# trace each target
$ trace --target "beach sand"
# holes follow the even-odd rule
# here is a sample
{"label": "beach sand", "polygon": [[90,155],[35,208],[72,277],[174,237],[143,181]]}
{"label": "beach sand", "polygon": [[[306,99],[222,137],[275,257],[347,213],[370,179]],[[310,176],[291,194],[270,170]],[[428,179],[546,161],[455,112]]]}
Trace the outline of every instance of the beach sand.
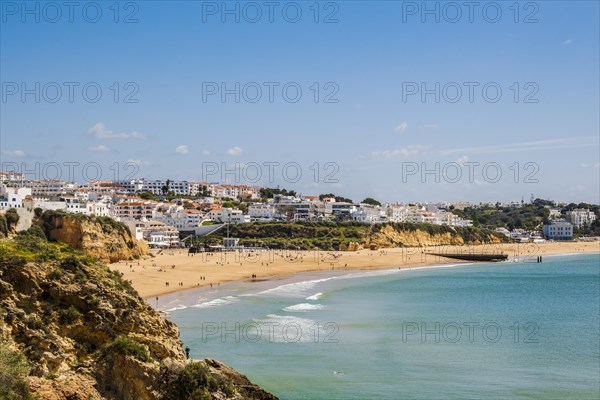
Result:
{"label": "beach sand", "polygon": [[287,275],[301,272],[331,270],[371,270],[395,268],[407,268],[460,263],[465,262],[438,256],[429,253],[503,253],[509,255],[509,261],[525,261],[536,262],[537,256],[591,252],[600,252],[600,242],[552,242],[537,244],[512,244],[468,246],[436,246],[417,248],[393,248],[350,252],[275,250],[242,253],[234,252],[188,254],[187,249],[153,251],[153,255],[140,260],[126,261],[110,264],[110,268],[124,273],[124,279],[129,280],[142,297],[147,298],[197,287],[214,285],[237,280],[259,281],[267,279],[277,279],[277,275]]}

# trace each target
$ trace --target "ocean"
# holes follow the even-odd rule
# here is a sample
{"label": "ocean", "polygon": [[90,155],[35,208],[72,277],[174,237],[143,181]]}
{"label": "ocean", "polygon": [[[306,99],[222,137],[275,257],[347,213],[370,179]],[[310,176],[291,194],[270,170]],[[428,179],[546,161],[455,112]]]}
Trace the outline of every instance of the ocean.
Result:
{"label": "ocean", "polygon": [[181,339],[191,350],[191,357],[197,359],[208,357],[221,360],[247,376],[255,383],[284,400],[309,399],[560,399],[600,399],[600,253],[545,257],[543,263],[511,262],[471,265],[450,264],[426,269],[372,271],[333,271],[308,273],[262,282],[235,282],[210,289],[200,289],[163,296],[154,307],[165,312],[181,328]]}

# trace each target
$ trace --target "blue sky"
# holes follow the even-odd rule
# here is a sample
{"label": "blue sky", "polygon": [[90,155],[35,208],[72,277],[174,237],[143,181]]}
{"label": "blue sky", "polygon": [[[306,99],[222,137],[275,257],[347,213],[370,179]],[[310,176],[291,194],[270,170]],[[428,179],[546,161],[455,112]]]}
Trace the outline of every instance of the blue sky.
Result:
{"label": "blue sky", "polygon": [[[562,201],[600,202],[599,173],[599,3],[594,1],[567,1],[521,2],[476,2],[472,23],[463,2],[427,2],[429,8],[439,7],[439,21],[422,9],[422,2],[349,1],[331,2],[279,2],[269,23],[268,2],[228,2],[228,9],[239,7],[239,23],[233,14],[223,14],[222,2],[142,2],[118,2],[118,16],[113,2],[80,2],[69,21],[68,9],[56,2],[62,13],[42,2],[27,2],[28,15],[20,2],[2,2],[0,76],[2,83],[0,156],[4,169],[25,168],[44,178],[57,176],[54,162],[62,166],[61,177],[66,179],[70,162],[77,179],[97,176],[98,165],[103,179],[126,176],[219,181],[219,173],[235,171],[224,176],[231,183],[262,174],[258,183],[292,188],[304,194],[337,193],[358,200],[368,196],[387,201],[509,201],[534,196]],[[232,90],[238,82],[240,102],[231,93],[222,101],[220,84]],[[263,97],[253,103],[258,85]],[[303,91],[297,102],[293,102],[297,87]],[[126,162],[135,162],[139,168],[127,169]],[[434,91],[438,90],[422,98],[420,89]],[[257,7],[263,13],[253,24]],[[462,16],[456,17],[454,6],[461,8]],[[303,14],[292,24],[297,9]],[[219,93],[207,95],[209,89],[218,88]],[[273,88],[273,102],[269,101],[269,87]],[[469,102],[469,85],[474,91]]]}

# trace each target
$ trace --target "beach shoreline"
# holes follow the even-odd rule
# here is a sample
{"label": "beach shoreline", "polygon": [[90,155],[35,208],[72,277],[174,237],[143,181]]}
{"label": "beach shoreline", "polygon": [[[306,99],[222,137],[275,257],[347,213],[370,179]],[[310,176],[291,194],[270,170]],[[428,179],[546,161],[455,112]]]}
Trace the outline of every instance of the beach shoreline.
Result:
{"label": "beach shoreline", "polygon": [[537,262],[537,256],[579,254],[600,252],[600,242],[552,242],[537,244],[530,243],[522,244],[515,243],[491,245],[457,246],[430,246],[414,248],[392,248],[373,250],[362,250],[353,252],[276,250],[243,253],[237,252],[188,254],[187,249],[168,249],[140,260],[119,262],[108,265],[110,268],[123,273],[123,278],[132,282],[133,286],[143,298],[148,299],[201,287],[213,287],[225,283],[237,281],[260,282],[286,279],[299,273],[333,270],[351,270],[373,271],[377,270],[434,267],[442,265],[468,264],[473,263],[443,257],[432,254],[471,253],[501,253],[509,255],[508,261],[522,261]]}

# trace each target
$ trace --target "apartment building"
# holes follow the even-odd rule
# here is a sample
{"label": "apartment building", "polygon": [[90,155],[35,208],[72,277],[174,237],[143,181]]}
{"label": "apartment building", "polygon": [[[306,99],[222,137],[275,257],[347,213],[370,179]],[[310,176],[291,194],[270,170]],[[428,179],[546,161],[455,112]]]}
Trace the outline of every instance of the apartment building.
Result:
{"label": "apartment building", "polygon": [[573,224],[567,221],[563,220],[553,220],[543,226],[543,231],[544,235],[546,239],[553,240],[571,240],[573,236]]}
{"label": "apartment building", "polygon": [[575,227],[587,226],[591,225],[596,219],[596,214],[588,209],[575,209],[566,213],[568,219]]}
{"label": "apartment building", "polygon": [[127,201],[125,202],[121,202],[114,205],[112,211],[114,217],[122,221],[131,220],[149,220],[154,217],[159,203],[151,201]]}

